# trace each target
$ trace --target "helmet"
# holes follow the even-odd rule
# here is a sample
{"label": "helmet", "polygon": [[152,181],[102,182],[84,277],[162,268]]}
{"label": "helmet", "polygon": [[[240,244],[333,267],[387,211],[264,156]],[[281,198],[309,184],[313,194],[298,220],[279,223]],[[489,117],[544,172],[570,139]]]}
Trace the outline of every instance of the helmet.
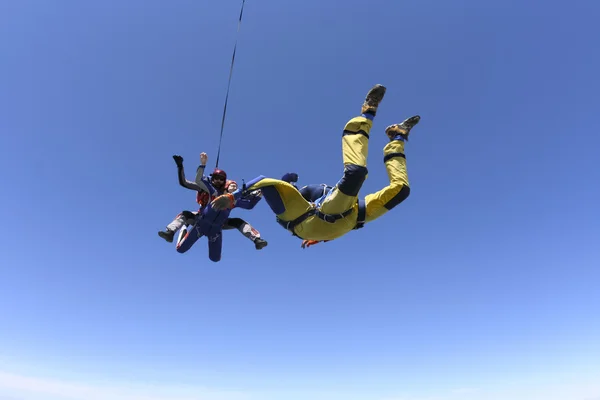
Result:
{"label": "helmet", "polygon": [[214,176],[218,176],[223,178],[225,180],[227,179],[227,175],[225,171],[221,170],[222,169],[215,168],[212,173],[211,175],[211,179]]}
{"label": "helmet", "polygon": [[[212,173],[211,176],[211,183],[218,189],[224,188],[227,179],[227,175],[225,171],[215,168]],[[221,178],[222,182],[218,185],[215,185],[214,179],[217,177]]]}
{"label": "helmet", "polygon": [[232,193],[238,189],[238,186],[236,181],[232,180],[227,180],[225,184],[225,190],[230,193]]}

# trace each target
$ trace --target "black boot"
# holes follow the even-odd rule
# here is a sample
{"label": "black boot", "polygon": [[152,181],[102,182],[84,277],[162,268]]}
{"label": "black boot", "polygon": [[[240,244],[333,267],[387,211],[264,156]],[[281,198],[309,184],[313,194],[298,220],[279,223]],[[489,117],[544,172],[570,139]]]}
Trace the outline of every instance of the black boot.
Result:
{"label": "black boot", "polygon": [[268,244],[268,242],[261,238],[258,238],[254,241],[255,247],[258,251],[259,250],[267,246]]}
{"label": "black boot", "polygon": [[159,230],[158,235],[165,240],[170,243],[174,241],[173,240],[175,232],[167,228],[165,231],[160,231]]}

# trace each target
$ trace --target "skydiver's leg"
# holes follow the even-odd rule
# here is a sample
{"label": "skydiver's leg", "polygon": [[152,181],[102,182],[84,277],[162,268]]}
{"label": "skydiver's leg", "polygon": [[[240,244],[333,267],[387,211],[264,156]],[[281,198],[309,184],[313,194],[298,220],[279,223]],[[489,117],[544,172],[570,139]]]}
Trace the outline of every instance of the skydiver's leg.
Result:
{"label": "skydiver's leg", "polygon": [[342,143],[344,170],[343,176],[321,205],[321,212],[328,214],[339,214],[353,207],[356,202],[358,194],[368,174],[367,163],[369,137],[378,106],[385,94],[386,88],[380,85],[376,85],[367,94],[361,110],[362,114],[348,121],[343,130]]}
{"label": "skydiver's leg", "polygon": [[255,244],[256,249],[259,250],[263,248],[269,244],[265,240],[261,238],[260,232],[253,227],[247,222],[240,218],[229,218],[223,227],[224,230],[229,229],[236,229]]}
{"label": "skydiver's leg", "polygon": [[416,116],[410,118],[399,124],[388,127],[386,131],[391,140],[384,148],[384,161],[389,179],[389,185],[377,192],[370,194],[365,197],[366,211],[366,218],[365,222],[370,222],[380,217],[405,200],[410,195],[410,189],[407,171],[406,160],[404,152],[405,143],[411,128],[419,122],[420,117]]}
{"label": "skydiver's leg", "polygon": [[208,245],[209,259],[214,262],[218,262],[221,258],[222,248],[222,233],[220,232],[208,238]]}
{"label": "skydiver's leg", "polygon": [[183,239],[177,243],[176,250],[180,253],[184,253],[188,251],[195,243],[199,239],[203,236],[198,228],[196,223],[193,224],[187,232]]}
{"label": "skydiver's leg", "polygon": [[174,237],[175,232],[180,229],[184,225],[190,225],[194,223],[195,219],[197,213],[186,210],[184,210],[176,216],[172,222],[168,224],[165,231],[159,231],[158,234],[160,237],[164,239],[168,242],[172,242]]}
{"label": "skydiver's leg", "polygon": [[193,212],[186,210],[180,213],[168,226],[167,224],[167,229],[172,231],[176,231],[184,225],[191,225],[194,223],[197,213],[198,212]]}

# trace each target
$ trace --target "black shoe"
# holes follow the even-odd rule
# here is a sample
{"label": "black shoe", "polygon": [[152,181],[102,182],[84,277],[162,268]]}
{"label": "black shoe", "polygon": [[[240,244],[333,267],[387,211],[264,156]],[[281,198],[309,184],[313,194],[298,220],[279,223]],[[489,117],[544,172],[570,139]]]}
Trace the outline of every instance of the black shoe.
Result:
{"label": "black shoe", "polygon": [[259,250],[267,246],[268,244],[268,242],[261,238],[257,238],[254,242],[255,243],[255,247],[258,251]]}
{"label": "black shoe", "polygon": [[160,231],[159,230],[158,235],[165,240],[170,243],[174,241],[173,240],[175,232],[168,229],[164,230],[166,231]]}

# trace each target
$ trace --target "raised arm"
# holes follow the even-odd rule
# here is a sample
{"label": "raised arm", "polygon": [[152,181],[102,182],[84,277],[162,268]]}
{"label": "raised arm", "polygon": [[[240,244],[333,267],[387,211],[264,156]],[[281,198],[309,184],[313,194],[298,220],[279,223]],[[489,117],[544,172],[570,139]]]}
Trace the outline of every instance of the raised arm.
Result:
{"label": "raised arm", "polygon": [[237,207],[249,210],[254,208],[258,202],[262,199],[262,192],[259,190],[255,190],[247,195],[236,200],[235,203],[235,207]]}
{"label": "raised arm", "polygon": [[204,174],[205,169],[208,159],[207,154],[203,152],[200,155],[200,164],[196,171],[196,175],[195,180],[196,184],[201,185],[204,183],[203,179],[207,177]]}
{"label": "raised arm", "polygon": [[204,191],[208,192],[208,190],[204,183],[200,182],[200,183],[190,181],[185,178],[185,173],[183,163],[183,157],[174,154],[173,158],[176,163],[178,172],[178,181],[181,186],[188,189],[196,191]]}

